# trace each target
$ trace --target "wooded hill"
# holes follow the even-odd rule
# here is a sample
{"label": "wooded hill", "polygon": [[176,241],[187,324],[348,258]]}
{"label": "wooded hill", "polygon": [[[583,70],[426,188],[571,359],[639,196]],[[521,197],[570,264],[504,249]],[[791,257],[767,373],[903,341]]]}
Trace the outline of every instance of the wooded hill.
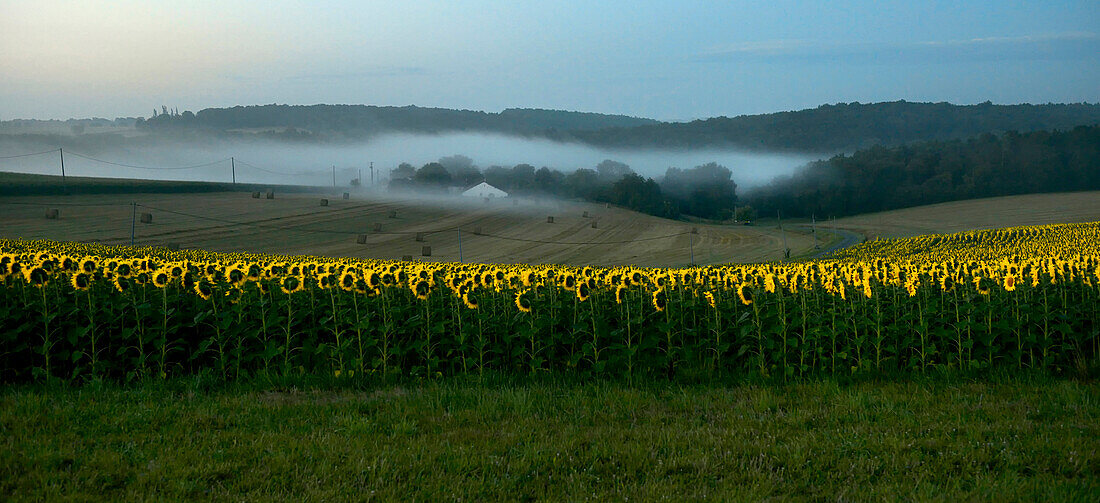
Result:
{"label": "wooded hill", "polygon": [[390,132],[424,133],[485,132],[537,137],[616,148],[707,148],[728,147],[754,150],[807,152],[825,154],[848,152],[877,145],[894,146],[918,141],[963,139],[986,133],[999,134],[1008,131],[1028,132],[1037,130],[1070,129],[1076,126],[1100,124],[1100,104],[995,105],[988,102],[976,105],[961,105],[899,101],[869,104],[843,103],[796,111],[714,118],[683,123],[672,123],[618,115],[531,109],[508,109],[498,113],[437,108],[348,105],[270,105],[204,109],[196,113],[169,113],[138,121],[140,128],[159,131],[204,130],[215,132],[272,129],[264,133],[302,139],[355,138]]}
{"label": "wooded hill", "polygon": [[291,133],[332,137],[354,137],[393,132],[420,133],[435,133],[470,131],[523,135],[553,135],[560,131],[582,131],[616,127],[631,127],[660,123],[655,120],[616,115],[536,109],[507,109],[499,113],[410,106],[400,107],[360,105],[261,105],[205,109],[198,112],[164,113],[138,122],[138,127],[159,130],[186,129],[204,129],[219,131],[272,128],[291,129]]}
{"label": "wooded hill", "polygon": [[1035,131],[1023,134],[1011,131],[998,136],[989,133],[965,140],[932,141],[888,148],[879,146],[809,164],[794,176],[778,178],[769,185],[750,192],[743,199],[766,215],[774,215],[777,210],[786,216],[840,216],[874,212],[950,201],[1020,194],[1100,190],[1100,126],[1080,126],[1067,131]]}
{"label": "wooded hill", "polygon": [[729,146],[758,150],[828,153],[850,152],[875,145],[894,146],[916,141],[961,139],[988,133],[997,134],[1008,131],[1028,132],[1036,130],[1069,129],[1079,125],[1100,124],[1100,104],[994,105],[988,102],[976,105],[955,105],[947,103],[918,103],[898,101],[868,104],[859,103],[823,105],[813,109],[729,118],[720,117],[683,123],[667,123],[626,128],[612,128],[589,132],[575,132],[574,136],[588,143],[616,147],[663,147],[686,148]]}

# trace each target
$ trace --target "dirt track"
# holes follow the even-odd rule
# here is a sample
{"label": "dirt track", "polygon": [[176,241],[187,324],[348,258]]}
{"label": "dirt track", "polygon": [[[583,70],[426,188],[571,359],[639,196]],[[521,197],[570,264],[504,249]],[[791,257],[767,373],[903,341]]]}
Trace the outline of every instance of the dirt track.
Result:
{"label": "dirt track", "polygon": [[[130,202],[138,203],[137,213],[152,213],[153,222],[135,225],[135,245],[179,244],[182,248],[398,259],[407,256],[422,260],[459,261],[459,228],[463,262],[546,263],[609,265],[680,266],[690,264],[692,251],[697,264],[775,260],[782,258],[782,238],[774,228],[759,227],[703,225],[668,220],[594,203],[543,201],[529,199],[485,201],[439,197],[430,202],[380,197],[343,199],[329,194],[277,194],[275,199],[252,199],[249,193],[226,192],[201,194],[146,194],[18,197],[1,198],[0,236],[100,242],[110,244],[129,244],[133,209]],[[786,237],[794,257],[812,251],[813,239],[804,232],[787,230]],[[55,221],[44,217],[46,208],[59,208],[61,217]],[[431,246],[431,257],[421,256],[422,246]],[[427,232],[423,242],[416,241],[416,232]],[[329,198],[329,206],[319,206],[320,198]],[[359,235],[367,236],[364,244],[356,243]],[[554,216],[554,223],[547,223],[547,216]]]}

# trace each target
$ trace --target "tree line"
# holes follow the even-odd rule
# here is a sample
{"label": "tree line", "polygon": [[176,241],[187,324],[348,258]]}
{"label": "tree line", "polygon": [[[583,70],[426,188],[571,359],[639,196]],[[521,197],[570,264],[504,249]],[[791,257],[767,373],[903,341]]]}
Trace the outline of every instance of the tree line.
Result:
{"label": "tree line", "polygon": [[627,116],[537,109],[508,109],[498,113],[437,108],[352,105],[268,105],[205,109],[195,113],[164,108],[149,118],[137,120],[138,128],[163,132],[202,131],[218,134],[246,131],[263,136],[318,141],[328,139],[351,139],[389,132],[437,133],[472,131],[496,133],[620,148],[683,148],[728,147],[753,150],[809,152],[823,154],[851,152],[876,145],[895,146],[919,141],[962,139],[986,133],[1000,134],[1011,130],[1023,132],[1071,128],[1078,125],[1100,123],[1100,103],[995,105],[989,102],[973,105],[897,101],[870,104],[854,103],[825,104],[812,109],[732,117],[717,117],[687,122],[667,122]]}
{"label": "tree line", "polygon": [[778,209],[784,216],[839,216],[888,210],[957,200],[1034,193],[1100,190],[1100,126],[1079,126],[1067,131],[1006,132],[1000,135],[984,134],[965,140],[931,141],[889,148],[879,146],[810,163],[793,176],[777,178],[767,186],[752,190],[745,195],[746,200],[764,214],[774,214]]}
{"label": "tree line", "polygon": [[644,213],[667,218],[678,218],[685,215],[711,219],[730,219],[737,201],[736,188],[730,169],[713,162],[688,169],[672,167],[658,180],[637,174],[627,164],[610,159],[602,161],[594,169],[581,168],[568,173],[545,166],[537,169],[532,165],[524,163],[510,167],[493,165],[481,171],[467,156],[457,155],[442,158],[417,168],[408,163],[402,163],[390,173],[390,188],[441,191],[453,188],[468,188],[484,181],[512,195],[550,196],[610,203]]}

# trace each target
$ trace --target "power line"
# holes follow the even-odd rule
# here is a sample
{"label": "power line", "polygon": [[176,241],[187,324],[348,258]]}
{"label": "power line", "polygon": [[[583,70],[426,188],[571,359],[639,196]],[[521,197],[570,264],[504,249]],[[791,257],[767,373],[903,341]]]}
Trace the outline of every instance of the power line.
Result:
{"label": "power line", "polygon": [[143,166],[136,164],[117,163],[112,161],[107,161],[92,156],[69,151],[70,154],[85,158],[89,161],[94,161],[98,163],[109,164],[113,166],[132,167],[136,170],[152,170],[156,171],[165,170],[194,170],[194,168],[211,166],[229,161],[229,157],[221,158],[217,161],[212,161],[208,163],[197,164],[188,166]]}
{"label": "power line", "polygon": [[0,200],[0,204],[11,205],[36,206],[42,206],[46,207],[57,206],[84,207],[94,207],[117,206],[129,206],[129,204],[117,203],[67,203],[63,202],[41,203],[17,201],[6,201]]}
{"label": "power line", "polygon": [[259,167],[236,158],[235,163],[254,169],[271,174],[290,176],[319,176],[326,173],[324,171],[304,172],[293,173],[277,171]]}
{"label": "power line", "polygon": [[39,152],[15,155],[5,156],[0,156],[0,159],[10,159],[17,158],[34,156],[39,155],[56,152],[60,149],[53,149],[51,150],[43,151]]}

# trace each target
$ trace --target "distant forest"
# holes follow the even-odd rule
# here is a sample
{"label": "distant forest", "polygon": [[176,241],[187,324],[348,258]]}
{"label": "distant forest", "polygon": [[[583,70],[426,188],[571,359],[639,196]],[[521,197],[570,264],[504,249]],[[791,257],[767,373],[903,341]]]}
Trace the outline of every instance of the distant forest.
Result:
{"label": "distant forest", "polygon": [[395,132],[437,134],[447,132],[485,132],[529,136],[545,136],[568,132],[658,124],[657,120],[593,113],[535,109],[507,109],[499,113],[410,106],[400,107],[360,105],[262,105],[203,109],[199,113],[171,111],[165,107],[161,113],[154,110],[154,116],[136,122],[139,128],[163,131],[194,129],[213,131],[224,131],[271,128],[280,129],[288,136],[311,136],[319,138],[352,138]]}
{"label": "distant forest", "polygon": [[684,215],[722,220],[731,218],[737,201],[736,188],[729,169],[714,162],[688,169],[669,168],[659,181],[636,174],[626,163],[605,159],[593,169],[583,168],[567,173],[547,167],[537,169],[529,164],[519,164],[513,167],[491,166],[482,171],[466,155],[447,156],[418,168],[404,162],[390,173],[390,188],[425,191],[467,188],[484,181],[513,195],[564,197],[611,203],[637,211],[667,218],[678,218]]}
{"label": "distant forest", "polygon": [[389,132],[427,133],[464,132],[486,132],[544,138],[614,148],[733,148],[770,151],[794,151],[827,154],[854,151],[876,145],[895,146],[919,141],[963,139],[986,133],[1000,134],[1007,131],[1028,132],[1038,130],[1069,129],[1076,126],[1100,124],[1100,104],[995,105],[988,102],[976,105],[960,105],[898,101],[872,104],[842,103],[798,111],[714,118],[683,123],[670,123],[618,115],[530,109],[510,109],[497,113],[435,108],[350,105],[317,105],[305,106],[271,105],[205,109],[196,113],[167,111],[137,122],[139,128],[155,131],[201,131],[218,132],[271,129],[261,134],[284,138],[321,140],[362,137]]}
{"label": "distant forest", "polygon": [[873,212],[958,200],[1033,193],[1100,190],[1100,126],[1080,126],[1067,131],[1036,131],[1023,134],[1011,131],[999,135],[985,134],[966,140],[931,141],[889,148],[879,146],[809,164],[794,176],[778,178],[767,186],[756,189],[745,195],[745,200],[764,215],[774,215],[777,209],[785,216],[839,216]]}

